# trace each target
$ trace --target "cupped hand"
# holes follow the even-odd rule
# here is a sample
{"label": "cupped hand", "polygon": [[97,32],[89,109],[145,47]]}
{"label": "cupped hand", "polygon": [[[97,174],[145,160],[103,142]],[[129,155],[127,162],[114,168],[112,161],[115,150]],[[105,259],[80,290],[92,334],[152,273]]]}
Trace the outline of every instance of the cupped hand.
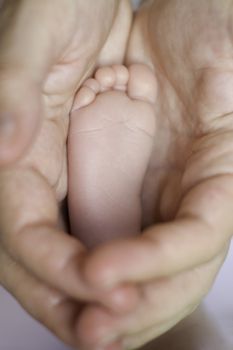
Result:
{"label": "cupped hand", "polygon": [[[74,94],[82,81],[91,72],[95,65],[100,52],[107,40],[118,12],[120,2],[116,0],[105,1],[101,0],[97,2],[76,0],[44,0],[40,1],[22,0],[18,1],[10,0],[0,0],[0,165],[11,162],[20,157],[27,148],[35,139],[40,127],[44,120],[50,120],[52,124],[58,119],[67,119],[73,100]],[[124,46],[124,40],[120,39],[119,44]],[[116,42],[116,50],[120,47]]]}
{"label": "cupped hand", "polygon": [[[144,222],[147,227],[140,237],[108,244],[95,251],[85,264],[86,278],[90,285],[103,291],[109,291],[124,283],[136,285],[141,293],[141,302],[135,310],[122,318],[114,315],[99,307],[89,307],[83,314],[79,326],[82,342],[92,350],[97,343],[105,349],[131,349],[139,347],[166,331],[191,312],[198,305],[209,290],[224,260],[233,232],[233,112],[232,90],[233,86],[233,1],[206,1],[158,0],[148,5],[150,47],[152,51],[152,61],[160,88],[158,100],[155,107],[158,132],[152,160],[144,186],[143,198]],[[107,344],[115,345],[109,348]]]}
{"label": "cupped hand", "polygon": [[124,307],[127,296],[132,296],[129,290],[119,290],[114,296],[96,292],[85,284],[81,276],[81,267],[85,249],[79,242],[58,228],[59,214],[59,207],[67,193],[67,171],[66,142],[69,123],[69,114],[76,91],[84,78],[90,74],[101,54],[101,59],[107,59],[101,50],[108,42],[108,37],[112,32],[119,8],[119,2],[114,0],[109,1],[101,0],[97,2],[73,0],[14,1],[6,0],[2,5],[0,14],[0,165],[12,162],[1,169],[0,176],[0,282],[21,304],[30,314],[51,330],[66,343],[76,347],[78,343],[76,328],[77,318],[81,308],[81,302],[98,301],[118,310]]}

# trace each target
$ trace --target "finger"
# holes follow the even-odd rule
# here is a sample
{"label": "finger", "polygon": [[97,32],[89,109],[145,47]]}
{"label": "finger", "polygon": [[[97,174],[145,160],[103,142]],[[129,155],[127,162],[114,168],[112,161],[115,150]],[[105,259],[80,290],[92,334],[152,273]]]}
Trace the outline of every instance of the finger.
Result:
{"label": "finger", "polygon": [[[154,340],[160,336],[164,334],[170,330],[186,317],[194,310],[189,310],[188,314],[182,313],[177,315],[172,319],[169,320],[165,322],[160,325],[154,325],[151,327],[142,331],[137,333],[137,334],[127,336],[121,343],[123,349],[138,349],[142,346]],[[103,350],[109,350],[107,349],[109,348],[105,349]]]}
{"label": "finger", "polygon": [[56,228],[43,226],[32,226],[25,229],[18,234],[21,235],[20,242],[15,249],[21,250],[12,255],[18,263],[22,266],[33,276],[52,288],[56,288],[61,292],[72,298],[85,301],[97,301],[118,314],[123,314],[130,311],[135,308],[139,301],[139,296],[136,289],[130,286],[120,287],[111,293],[101,293],[87,286],[83,280],[81,271],[82,263],[82,257],[84,253],[83,247],[79,244],[77,240],[63,233],[56,230]]}
{"label": "finger", "polygon": [[90,346],[95,343],[101,347],[117,342],[123,343],[125,348],[134,348],[141,345],[165,332],[193,311],[207,293],[212,285],[218,271],[223,262],[226,255],[224,250],[218,257],[209,263],[193,270],[185,272],[179,275],[168,278],[162,278],[151,282],[142,286],[142,297],[141,302],[137,308],[131,313],[123,317],[110,314],[104,310],[96,307],[88,308],[81,316],[79,322],[78,334],[83,344]]}
{"label": "finger", "polygon": [[7,76],[3,77],[3,73],[0,69],[0,164],[4,165],[17,159],[26,149],[29,144],[36,138],[36,134],[39,127],[40,119],[42,119],[43,115],[41,108],[41,98],[39,94],[39,87],[28,79],[24,77],[24,79],[19,78],[20,74],[16,72],[13,72],[14,78],[7,74]]}
{"label": "finger", "polygon": [[[90,300],[95,300],[100,302],[115,312],[121,314],[132,310],[139,303],[139,294],[136,289],[130,286],[119,287],[110,293],[102,293],[91,288],[86,283],[82,276],[82,263],[85,253],[83,246],[76,239],[58,231],[56,228],[47,226],[31,226],[18,233],[20,237],[18,242],[15,246],[16,251],[15,258],[29,271],[38,278],[53,287],[58,289],[70,297],[81,299],[85,301]],[[33,247],[39,247],[37,252]]]}
{"label": "finger", "polygon": [[87,285],[83,279],[82,274],[82,263],[85,253],[84,247],[80,244],[78,240],[57,229],[57,204],[53,191],[44,178],[35,170],[22,168],[1,172],[0,177],[0,243],[16,262],[23,266],[29,272],[38,279],[69,296],[75,298],[86,300],[97,300],[114,310],[120,312],[126,312],[132,309],[138,301],[138,295],[136,290],[131,287],[119,288],[112,293],[98,293]]}
{"label": "finger", "polygon": [[81,280],[78,270],[81,256],[84,251],[82,246],[74,239],[57,230],[56,226],[58,218],[58,213],[56,200],[53,192],[45,179],[36,171],[29,169],[14,170],[1,173],[0,181],[1,185],[0,190],[0,207],[1,243],[15,261],[21,264],[34,275],[52,286],[73,296],[78,296],[83,293],[82,289],[84,285]]}
{"label": "finger", "polygon": [[[181,320],[193,311],[197,307],[196,306],[192,308],[190,307],[185,310],[183,308],[181,312],[170,318],[165,320],[157,321],[144,328],[136,311],[133,315],[134,320],[138,322],[137,328],[134,330],[130,318],[114,318],[114,316],[99,308],[91,307],[85,310],[81,315],[78,322],[77,332],[81,348],[90,349],[116,350],[127,349],[135,349],[166,332],[174,326]],[[147,305],[144,311],[146,312],[150,312]],[[157,309],[153,309],[154,313],[158,313]],[[143,305],[145,307],[144,302]]]}
{"label": "finger", "polygon": [[67,295],[74,298],[84,300],[95,300],[100,302],[114,311],[118,313],[124,313],[132,310],[139,301],[139,297],[137,291],[130,286],[120,287],[111,293],[101,293],[86,285],[82,277],[82,261],[85,253],[83,247],[76,239],[58,231],[56,227],[42,226],[32,226],[25,228],[18,234],[20,237],[17,243],[15,243],[15,254],[12,254],[14,258],[28,270],[32,274],[41,280],[54,288],[58,289]]}
{"label": "finger", "polygon": [[[16,160],[34,139],[43,115],[44,102],[52,102],[49,107],[56,105],[59,109],[66,99],[72,105],[72,97],[78,84],[94,65],[94,59],[98,54],[108,35],[112,22],[117,11],[118,4],[117,0],[107,1],[101,0],[94,6],[84,5],[83,1],[51,0],[44,0],[38,1],[24,0],[18,1],[6,0],[0,10],[0,150],[0,165]],[[87,44],[87,38],[90,34],[89,28],[92,25],[98,28],[98,32],[93,31],[91,45]],[[103,15],[103,10],[106,14],[104,26],[99,25]],[[50,98],[55,85],[56,99]],[[50,95],[48,99],[44,98],[46,94]],[[65,69],[61,67],[63,61]],[[64,69],[67,73],[63,77]]]}
{"label": "finger", "polygon": [[34,138],[42,117],[41,100],[41,87],[47,70],[53,59],[54,54],[51,49],[50,41],[52,33],[50,31],[52,24],[48,25],[48,4],[39,2],[33,2],[25,0],[20,2],[10,1],[5,1],[0,11],[0,21],[1,25],[0,30],[0,163],[3,164],[17,158]]}
{"label": "finger", "polygon": [[[197,185],[187,193],[182,202],[179,211],[175,220],[171,222],[154,226],[145,231],[143,235],[134,239],[111,243],[96,250],[85,264],[86,278],[88,281],[96,286],[110,288],[121,282],[128,281],[134,282],[147,280],[178,273],[183,270],[191,269],[192,267],[200,265],[213,259],[229,242],[231,238],[233,227],[233,175],[215,177],[210,179]],[[95,265],[95,273],[92,272]]]}
{"label": "finger", "polygon": [[81,308],[81,304],[65,297],[65,295],[50,287],[38,280],[12,260],[9,256],[1,252],[0,257],[1,264],[0,277],[1,285],[13,295],[21,305],[30,315],[49,329],[63,341],[72,346],[77,346],[77,337],[74,326],[76,322]]}
{"label": "finger", "polygon": [[[64,24],[63,17],[67,7],[70,11],[73,6],[68,4],[61,0],[56,2],[56,12],[54,6],[54,1],[34,1],[24,0],[22,1],[5,1],[0,11],[0,124],[0,164],[5,164],[19,157],[27,147],[34,139],[39,127],[40,123],[43,118],[42,103],[42,89],[45,78],[51,67],[64,48],[64,45],[67,39],[67,33],[70,33],[64,25],[61,31],[56,29],[61,21]],[[67,22],[67,26],[71,25],[72,20]]]}
{"label": "finger", "polygon": [[[175,284],[173,283],[169,286],[171,293],[170,298],[165,288],[164,291],[165,295],[165,299],[161,292],[162,299],[161,302],[165,302],[157,312],[159,316],[152,317],[150,321],[145,323],[146,328],[134,327],[139,331],[134,333],[128,334],[123,339],[124,348],[137,348],[151,341],[166,332],[194,311],[209,290],[215,279],[216,275],[224,260],[226,255],[226,250],[210,263],[206,264],[199,268],[179,276]],[[166,308],[168,302],[168,309],[173,310],[173,312],[167,314],[162,311]],[[162,316],[162,323],[158,322],[160,316]],[[157,304],[158,293],[154,300]],[[183,298],[184,301],[183,306],[180,302]],[[151,310],[154,309],[152,305]],[[184,293],[186,289],[187,293]],[[174,304],[172,301],[174,298]]]}

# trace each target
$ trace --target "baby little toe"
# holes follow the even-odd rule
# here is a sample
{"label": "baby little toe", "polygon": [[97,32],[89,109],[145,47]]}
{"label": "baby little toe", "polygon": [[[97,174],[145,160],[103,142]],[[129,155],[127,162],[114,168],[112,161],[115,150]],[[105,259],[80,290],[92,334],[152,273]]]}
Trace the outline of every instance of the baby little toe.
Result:
{"label": "baby little toe", "polygon": [[72,113],[73,112],[88,105],[94,101],[96,96],[96,93],[90,88],[86,86],[83,86],[78,92],[76,95],[72,109]]}

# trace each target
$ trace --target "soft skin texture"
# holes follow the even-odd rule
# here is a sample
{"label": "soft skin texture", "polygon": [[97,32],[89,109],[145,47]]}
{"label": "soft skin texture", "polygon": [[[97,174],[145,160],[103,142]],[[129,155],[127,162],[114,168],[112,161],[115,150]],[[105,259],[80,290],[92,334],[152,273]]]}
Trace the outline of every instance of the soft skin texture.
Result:
{"label": "soft skin texture", "polygon": [[[117,343],[110,349],[139,347],[168,329],[192,311],[209,289],[223,261],[232,232],[232,115],[233,108],[231,95],[232,87],[232,1],[214,1],[209,2],[186,0],[159,0],[149,2],[149,27],[143,15],[136,24],[130,40],[127,63],[139,62],[149,64],[154,70],[159,83],[156,119],[159,130],[155,143],[155,154],[159,154],[147,175],[147,185],[143,198],[144,206],[144,227],[150,226],[156,221],[165,222],[145,231],[141,238],[110,244],[97,250],[81,264],[85,271],[85,279],[92,291],[99,290],[104,300],[103,285],[113,296],[113,286],[132,283],[141,293],[140,305],[123,318],[91,304],[84,310],[77,329],[78,305],[73,302],[74,295],[81,299],[81,271],[77,280],[77,261],[81,261],[79,251],[83,251],[78,243],[54,229],[57,207],[55,198],[63,192],[55,191],[44,172],[39,171],[46,160],[49,177],[53,172],[51,147],[29,165],[1,173],[1,218],[0,281],[23,304],[26,309],[69,344],[77,345],[77,336],[85,349],[96,349],[101,344],[112,343],[112,339],[117,339]],[[57,23],[51,22],[58,4],[58,0],[49,16],[34,14],[41,21],[50,18],[40,27],[49,29],[53,25],[53,34],[57,32]],[[6,47],[0,50],[1,58],[6,51],[7,61],[18,55],[7,56],[17,48],[18,37],[10,43],[11,51]],[[59,148],[65,139],[54,137],[51,130],[47,129],[50,142]],[[6,38],[10,30],[5,24],[0,34]],[[25,10],[33,1],[19,1]],[[31,66],[28,56],[24,54],[25,66]],[[63,4],[80,4],[76,2],[59,1]],[[99,299],[96,291],[89,299]],[[27,42],[23,31],[22,45]],[[33,41],[41,35],[36,31]],[[17,151],[10,150],[14,154],[8,158],[14,158]],[[6,96],[13,96],[6,88]],[[44,190],[43,203],[39,199]],[[115,47],[110,41],[106,47]],[[142,32],[144,41],[139,40]],[[76,87],[81,84],[77,78]],[[65,129],[59,126],[59,133]],[[11,23],[6,15],[6,23]],[[34,28],[33,20],[29,27]],[[83,69],[80,76],[85,76]],[[15,6],[16,2],[8,2]],[[88,38],[90,33],[88,24]]]}
{"label": "soft skin texture", "polygon": [[157,82],[152,71],[146,65],[134,64],[127,68],[121,65],[106,66],[97,70],[95,74],[95,79],[88,79],[78,93],[74,103],[71,115],[70,128],[68,139],[68,203],[70,218],[71,232],[79,238],[89,249],[104,242],[122,237],[129,237],[140,233],[142,217],[141,195],[144,180],[151,156],[156,128],[154,112],[154,105],[157,98]]}
{"label": "soft skin texture", "polygon": [[[99,301],[120,312],[129,308],[128,297],[135,303],[138,296],[129,288],[110,295],[96,291],[86,285],[81,277],[81,264],[86,250],[78,241],[58,228],[59,208],[67,192],[66,143],[70,112],[75,94],[83,79],[90,75],[95,66],[104,62],[122,61],[131,21],[130,8],[127,2],[98,0],[93,6],[93,1],[65,0],[10,0],[4,2],[0,12],[0,117],[1,121],[0,152],[1,165],[11,162],[21,155],[21,159],[9,166],[1,168],[0,175],[0,282],[20,303],[28,312],[68,344],[77,348],[78,342],[75,327],[82,302],[90,300]],[[122,34],[115,43],[116,53],[108,53],[109,41],[119,30],[123,28]],[[11,117],[16,123],[16,130],[11,123]],[[26,146],[33,140],[33,145],[26,150]]]}
{"label": "soft skin texture", "polygon": [[233,231],[233,130],[233,102],[232,98],[233,78],[233,2],[229,0],[222,1],[162,0],[149,1],[137,16],[129,45],[127,62],[145,62],[153,68],[158,81],[159,89],[156,107],[156,123],[158,132],[155,136],[154,155],[147,175],[143,197],[145,229],[141,237],[107,244],[94,251],[85,264],[86,279],[90,285],[103,291],[113,290],[117,286],[131,283],[138,286],[141,293],[141,301],[134,311],[123,317],[116,316],[97,306],[89,306],[83,313],[79,326],[79,334],[86,349],[96,349],[97,343],[101,349],[113,349],[106,344],[114,344],[114,349],[133,349],[139,347],[170,328],[183,318],[192,312],[209,290],[224,260]]}

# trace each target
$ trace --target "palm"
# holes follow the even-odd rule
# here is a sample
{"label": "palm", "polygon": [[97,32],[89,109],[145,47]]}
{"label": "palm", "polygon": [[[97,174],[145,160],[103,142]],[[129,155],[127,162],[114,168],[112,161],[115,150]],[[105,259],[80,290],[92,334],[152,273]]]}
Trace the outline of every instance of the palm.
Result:
{"label": "palm", "polygon": [[[155,55],[154,63],[161,87],[160,98],[156,107],[159,135],[156,136],[154,155],[147,177],[144,194],[145,220],[145,225],[151,224],[155,220],[166,220],[174,217],[179,206],[180,201],[190,188],[214,177],[232,173],[231,156],[233,150],[232,135],[232,119],[233,105],[231,95],[233,80],[232,70],[233,66],[232,53],[232,32],[229,24],[232,16],[228,6],[233,6],[232,2],[226,1],[220,6],[217,1],[200,5],[196,2],[188,2],[185,10],[185,4],[181,5],[184,10],[182,14],[176,14],[174,4],[177,8],[181,1],[171,2],[163,2],[157,1],[154,6],[160,6],[160,11],[153,11],[154,15],[151,22],[154,35],[153,47]],[[191,12],[196,21],[187,23],[187,14]],[[156,205],[153,204],[155,195],[159,199]],[[157,183],[150,181],[151,178],[157,178]],[[205,182],[205,189],[208,190],[209,183]],[[159,41],[156,33],[164,39]],[[186,25],[185,34],[183,29]],[[168,31],[168,27],[173,29]],[[200,16],[200,7],[202,11]]]}
{"label": "palm", "polygon": [[[209,290],[225,257],[228,239],[232,234],[232,197],[233,171],[232,167],[233,139],[232,122],[233,104],[231,96],[233,81],[233,66],[232,53],[233,49],[232,12],[233,2],[229,0],[220,1],[212,0],[207,2],[188,0],[155,0],[148,3],[148,12],[149,24],[144,42],[148,39],[152,54],[146,61],[150,61],[158,78],[159,88],[158,100],[155,106],[157,130],[153,153],[143,187],[143,212],[144,226],[151,226],[141,236],[134,240],[110,244],[95,252],[87,264],[87,275],[94,285],[113,276],[113,282],[139,284],[143,295],[139,308],[127,317],[115,317],[112,328],[112,333],[117,334],[128,348],[137,348],[160,334],[165,332],[191,312]],[[93,309],[93,314],[87,316],[89,328],[91,316],[97,333],[99,325],[98,310]],[[160,221],[166,221],[161,225],[152,225]],[[132,55],[129,51],[127,59]],[[90,269],[95,267],[95,273]]]}
{"label": "palm", "polygon": [[[130,8],[128,2],[120,2],[120,4],[115,0],[109,1],[107,5],[105,1],[102,0],[95,5],[76,0],[68,3],[63,0],[59,0],[60,4],[56,8],[52,18],[48,12],[50,22],[47,35],[52,35],[50,46],[54,39],[57,53],[52,65],[47,67],[47,73],[44,78],[41,88],[41,94],[43,105],[43,120],[41,129],[34,146],[31,150],[26,161],[35,164],[37,169],[46,177],[49,183],[55,190],[59,200],[63,199],[67,192],[67,175],[66,166],[67,160],[66,145],[69,123],[69,115],[75,95],[83,80],[93,73],[95,65],[122,59],[124,54],[124,46],[126,45],[127,37],[131,19],[129,14]],[[114,47],[113,54],[109,51],[114,37]],[[105,26],[99,25],[103,18],[103,13],[105,17]],[[119,33],[119,28],[125,27],[115,39],[115,32]],[[64,21],[65,12],[69,21]],[[51,58],[45,55],[50,61]]]}
{"label": "palm", "polygon": [[[59,200],[63,199],[67,192],[66,154],[66,144],[69,122],[69,115],[75,94],[84,77],[90,74],[95,65],[95,61],[91,62],[87,53],[84,57],[80,58],[80,51],[79,42],[76,37],[80,34],[77,26],[71,36],[73,38],[68,48],[66,53],[61,52],[61,57],[50,69],[44,81],[43,88],[41,92],[44,109],[44,116],[39,134],[34,145],[26,157],[29,162],[34,164],[37,168],[47,179],[50,185],[54,188]],[[96,48],[92,47],[91,52]]]}

